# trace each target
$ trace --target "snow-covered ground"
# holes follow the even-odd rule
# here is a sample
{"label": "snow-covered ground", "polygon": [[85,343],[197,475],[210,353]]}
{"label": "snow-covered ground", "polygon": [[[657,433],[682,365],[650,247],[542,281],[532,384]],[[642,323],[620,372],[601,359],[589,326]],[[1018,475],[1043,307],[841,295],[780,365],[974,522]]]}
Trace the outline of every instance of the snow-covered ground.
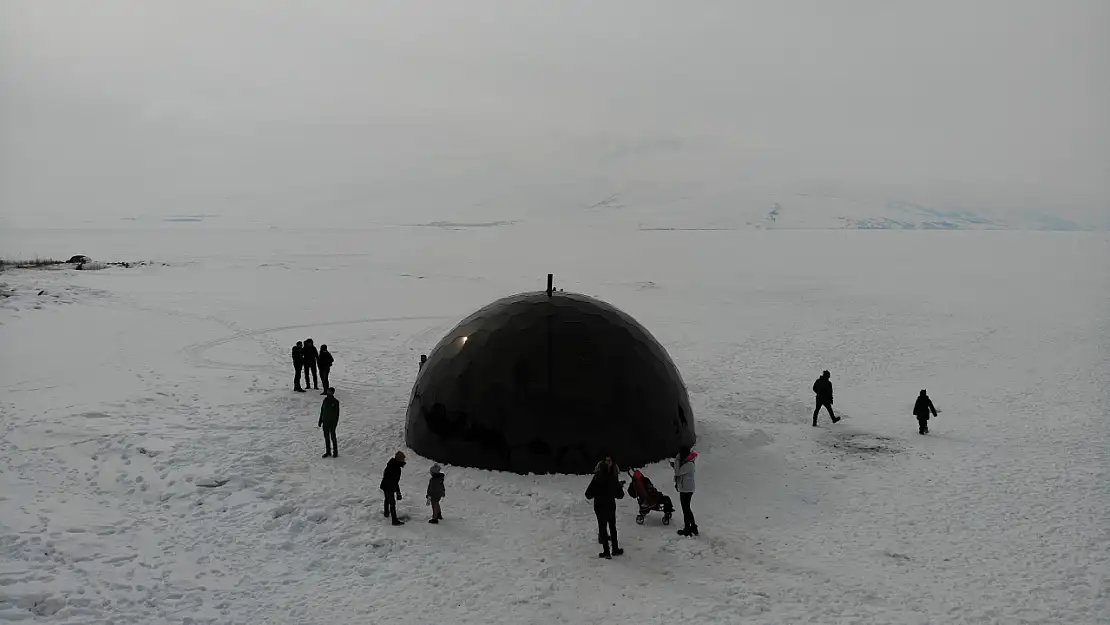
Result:
{"label": "snow-covered ground", "polygon": [[[97,260],[156,260],[170,265],[98,271],[20,270],[1,272],[0,337],[4,393],[0,401],[0,620],[56,623],[700,623],[1110,623],[1110,313],[1110,238],[1104,233],[783,231],[655,231],[506,224],[488,227],[220,230],[201,223],[110,230],[7,232],[1,256],[88,254]],[[413,521],[393,528],[381,516],[378,483],[387,458],[403,446],[404,411],[419,359],[457,320],[496,297],[541,288],[549,271],[559,287],[600,297],[636,316],[667,348],[685,377],[698,420],[698,539],[681,538],[654,513],[638,527],[632,501],[621,501],[617,523],[626,555],[599,561],[585,477],[511,475],[447,466],[445,523],[429,526],[423,494],[431,461],[409,451],[400,506]],[[321,459],[317,394],[293,394],[288,348],[308,336],[329,345],[338,361],[332,378],[342,405],[339,459]],[[809,427],[813,378],[830,368],[843,422]],[[942,413],[921,437],[909,409],[920,388],[927,388]],[[668,491],[668,467],[662,462],[644,471]]]}

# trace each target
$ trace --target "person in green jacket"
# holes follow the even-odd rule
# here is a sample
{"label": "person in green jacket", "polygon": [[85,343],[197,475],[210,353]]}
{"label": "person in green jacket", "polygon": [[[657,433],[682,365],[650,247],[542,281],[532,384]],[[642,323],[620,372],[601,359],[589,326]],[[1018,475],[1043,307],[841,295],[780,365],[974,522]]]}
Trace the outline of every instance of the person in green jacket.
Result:
{"label": "person in green jacket", "polygon": [[322,403],[318,427],[322,426],[326,445],[326,453],[322,456],[323,458],[334,457],[338,457],[338,447],[336,439],[336,429],[339,417],[340,407],[338,400],[334,397],[335,387],[328,387],[326,391],[327,395]]}

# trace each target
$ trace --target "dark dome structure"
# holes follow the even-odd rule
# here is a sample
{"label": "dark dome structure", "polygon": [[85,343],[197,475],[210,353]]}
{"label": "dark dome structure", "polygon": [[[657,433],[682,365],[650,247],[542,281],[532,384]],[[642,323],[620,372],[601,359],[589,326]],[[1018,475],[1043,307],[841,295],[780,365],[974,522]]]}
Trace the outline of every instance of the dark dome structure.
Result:
{"label": "dark dome structure", "polygon": [[695,442],[694,419],[681,375],[662,346],[634,319],[611,305],[584,295],[550,291],[519,294],[493,302],[464,319],[439,342],[421,367],[410,398],[405,431],[406,445],[425,457],[455,465],[523,473],[589,473],[606,452],[622,467],[640,466],[676,455],[680,447]]}

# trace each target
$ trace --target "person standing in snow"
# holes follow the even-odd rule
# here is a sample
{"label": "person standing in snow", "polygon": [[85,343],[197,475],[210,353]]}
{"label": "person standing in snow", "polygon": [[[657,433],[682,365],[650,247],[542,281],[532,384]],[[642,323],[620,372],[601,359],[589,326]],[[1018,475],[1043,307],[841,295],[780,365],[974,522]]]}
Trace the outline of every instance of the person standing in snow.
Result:
{"label": "person standing in snow", "polygon": [[[304,354],[305,388],[307,389],[312,388],[319,391],[318,371],[317,367],[318,353],[312,339],[309,338],[304,341],[303,356]],[[309,378],[310,372],[312,377],[312,385],[311,387]]]}
{"label": "person standing in snow", "polygon": [[321,395],[326,394],[329,387],[329,377],[330,369],[335,360],[332,355],[328,350],[327,345],[323,344],[320,348],[317,361],[320,378],[325,390]]}
{"label": "person standing in snow", "polygon": [[385,496],[384,507],[384,516],[390,517],[394,526],[404,525],[398,518],[396,510],[396,501],[402,498],[399,483],[402,468],[406,465],[405,454],[399,450],[388,462],[380,486]]}
{"label": "person standing in snow", "polygon": [[294,390],[297,392],[305,392],[300,383],[301,374],[304,366],[304,353],[302,341],[298,341],[292,349],[292,360],[295,371]]}
{"label": "person standing in snow", "polygon": [[681,447],[678,456],[670,463],[674,470],[675,487],[679,494],[684,523],[684,528],[676,533],[683,536],[699,536],[698,528],[691,507],[691,502],[695,489],[695,460],[699,454],[688,447]]}
{"label": "person standing in snow", "polygon": [[919,434],[924,435],[929,433],[928,422],[931,413],[933,417],[936,417],[938,412],[935,408],[925,389],[922,389],[916,400],[913,411],[919,423]]}
{"label": "person standing in snow", "polygon": [[832,374],[826,369],[820,378],[816,380],[813,386],[813,390],[816,396],[816,406],[813,413],[812,422],[813,427],[817,427],[817,421],[819,412],[822,407],[826,408],[834,424],[841,419],[834,415],[832,406],[833,402],[833,390],[830,378]]}
{"label": "person standing in snow", "polygon": [[326,451],[322,458],[334,457],[338,458],[338,447],[335,434],[340,412],[340,405],[338,401],[334,396],[335,388],[328,388],[325,392],[327,396],[322,403],[318,427],[322,427],[326,446]]}
{"label": "person standing in snow", "polygon": [[422,354],[419,361],[418,370],[422,369],[424,365],[425,365],[427,361],[427,356],[423,354]]}
{"label": "person standing in snow", "polygon": [[[585,497],[589,500],[593,500],[594,509],[598,524],[598,541],[603,547],[603,551],[597,555],[602,558],[610,559],[612,555],[619,556],[625,552],[619,548],[615,522],[616,506],[616,499],[623,499],[624,495],[623,484],[619,479],[619,471],[610,454],[606,454],[603,460],[597,464],[591,481],[585,493]],[[609,545],[610,540],[612,544],[612,552]]]}
{"label": "person standing in snow", "polygon": [[427,492],[427,501],[432,508],[433,515],[429,523],[436,524],[443,519],[439,501],[445,497],[445,486],[444,482],[445,476],[442,472],[441,467],[438,463],[432,466],[430,470],[430,476]]}

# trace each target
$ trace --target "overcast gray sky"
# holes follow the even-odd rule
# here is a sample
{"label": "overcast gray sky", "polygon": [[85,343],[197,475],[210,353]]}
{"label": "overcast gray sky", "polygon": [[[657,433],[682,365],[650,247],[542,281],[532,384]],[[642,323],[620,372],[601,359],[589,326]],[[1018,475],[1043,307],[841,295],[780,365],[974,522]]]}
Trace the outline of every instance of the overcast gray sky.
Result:
{"label": "overcast gray sky", "polygon": [[666,2],[642,0],[289,1],[111,0],[84,2],[0,0],[0,209],[14,223],[35,213],[94,216],[240,212],[291,214],[310,208],[322,218],[383,217],[433,206],[445,215],[481,204],[556,209],[571,198],[638,186],[662,193],[706,189],[743,196],[748,188],[810,189],[822,186],[965,206],[1037,210],[1069,218],[1110,222],[1110,3],[1105,0],[802,0]]}

